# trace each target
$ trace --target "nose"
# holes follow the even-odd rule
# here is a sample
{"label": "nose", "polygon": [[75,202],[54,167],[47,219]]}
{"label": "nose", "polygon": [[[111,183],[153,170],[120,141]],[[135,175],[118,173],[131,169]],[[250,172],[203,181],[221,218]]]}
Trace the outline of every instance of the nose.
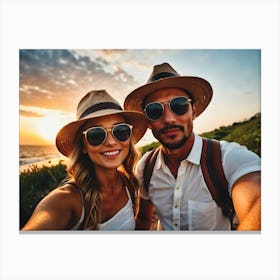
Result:
{"label": "nose", "polygon": [[164,110],[162,118],[164,122],[169,124],[177,122],[176,121],[176,117],[173,112],[172,113],[168,105],[168,104],[163,105],[165,106],[165,110]]}
{"label": "nose", "polygon": [[116,140],[112,134],[112,131],[107,131],[107,135],[106,139],[104,143],[106,145],[114,145],[116,142]]}

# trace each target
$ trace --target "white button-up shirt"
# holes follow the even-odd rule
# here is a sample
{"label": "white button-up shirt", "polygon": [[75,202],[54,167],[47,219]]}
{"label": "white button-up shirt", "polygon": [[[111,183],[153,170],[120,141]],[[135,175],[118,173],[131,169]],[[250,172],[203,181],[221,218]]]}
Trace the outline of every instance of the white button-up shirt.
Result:
{"label": "white button-up shirt", "polygon": [[[150,182],[148,195],[142,186],[141,189],[141,197],[144,199],[151,199],[160,218],[161,224],[164,230],[230,230],[230,220],[222,214],[222,210],[213,199],[204,180],[200,164],[202,148],[202,138],[195,133],[195,140],[191,151],[186,159],[181,162],[177,174],[177,178],[174,177],[165,163],[162,152],[159,153]],[[261,170],[261,160],[256,154],[248,150],[247,148],[236,143],[221,141],[222,163],[225,175],[229,184],[228,189],[231,196],[232,186],[237,179],[248,173]],[[141,186],[143,182],[143,173],[147,152],[138,163],[136,172]]]}

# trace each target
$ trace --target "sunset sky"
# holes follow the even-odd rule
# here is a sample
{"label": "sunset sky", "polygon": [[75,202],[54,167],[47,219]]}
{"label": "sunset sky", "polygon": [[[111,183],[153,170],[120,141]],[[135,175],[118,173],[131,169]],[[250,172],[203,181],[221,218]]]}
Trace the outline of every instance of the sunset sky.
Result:
{"label": "sunset sky", "polygon": [[[76,107],[80,98],[93,89],[105,89],[119,101],[123,107],[124,98],[134,89],[145,84],[152,70],[152,65],[169,62],[181,76],[196,76],[201,77],[209,81],[213,88],[213,99],[204,113],[195,120],[194,127],[195,132],[201,133],[248,118],[261,111],[261,105],[260,101],[261,91],[260,79],[261,73],[260,67],[261,53],[258,49],[215,50],[147,49],[128,50],[118,49],[114,50],[72,49],[20,49],[19,54],[20,75],[19,80],[20,144],[54,144],[56,134],[62,126],[76,118]],[[149,131],[138,144],[145,145],[155,140]]]}

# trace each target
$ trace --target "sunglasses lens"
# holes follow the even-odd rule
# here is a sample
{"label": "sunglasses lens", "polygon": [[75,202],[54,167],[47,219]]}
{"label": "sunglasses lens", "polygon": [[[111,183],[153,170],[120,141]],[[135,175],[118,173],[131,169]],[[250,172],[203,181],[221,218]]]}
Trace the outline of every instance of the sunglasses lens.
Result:
{"label": "sunglasses lens", "polygon": [[106,134],[105,130],[99,127],[93,127],[87,131],[86,136],[88,143],[93,146],[97,146],[103,143],[104,139],[105,141]]}
{"label": "sunglasses lens", "polygon": [[145,112],[147,116],[150,120],[156,120],[160,118],[162,116],[164,108],[163,107],[161,104],[162,103],[150,103],[152,104],[148,104],[145,109]]}
{"label": "sunglasses lens", "polygon": [[188,110],[189,103],[188,102],[187,98],[183,97],[177,97],[179,98],[174,98],[170,103],[170,107],[173,112],[178,115],[182,115],[185,114]]}
{"label": "sunglasses lens", "polygon": [[129,139],[131,135],[131,127],[129,125],[125,124],[118,124],[120,125],[116,125],[113,129],[112,132],[115,138],[119,141],[125,141]]}

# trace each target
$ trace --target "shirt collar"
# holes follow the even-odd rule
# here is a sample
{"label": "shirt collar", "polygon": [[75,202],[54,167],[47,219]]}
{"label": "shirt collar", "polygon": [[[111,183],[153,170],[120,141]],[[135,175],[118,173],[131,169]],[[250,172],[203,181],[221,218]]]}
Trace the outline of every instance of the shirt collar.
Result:
{"label": "shirt collar", "polygon": [[194,133],[194,143],[192,148],[191,151],[188,156],[185,160],[186,160],[194,164],[198,165],[200,164],[200,160],[202,151],[202,138],[198,135]]}
{"label": "shirt collar", "polygon": [[160,149],[158,156],[156,167],[156,169],[160,169],[164,163],[164,159],[162,149]]}
{"label": "shirt collar", "polygon": [[[194,133],[194,143],[192,148],[187,158],[183,160],[183,162],[188,161],[194,164],[199,165],[202,151],[202,138],[198,135]],[[163,166],[164,162],[163,154],[161,149],[160,148],[159,156],[157,160],[156,168],[159,169]]]}

